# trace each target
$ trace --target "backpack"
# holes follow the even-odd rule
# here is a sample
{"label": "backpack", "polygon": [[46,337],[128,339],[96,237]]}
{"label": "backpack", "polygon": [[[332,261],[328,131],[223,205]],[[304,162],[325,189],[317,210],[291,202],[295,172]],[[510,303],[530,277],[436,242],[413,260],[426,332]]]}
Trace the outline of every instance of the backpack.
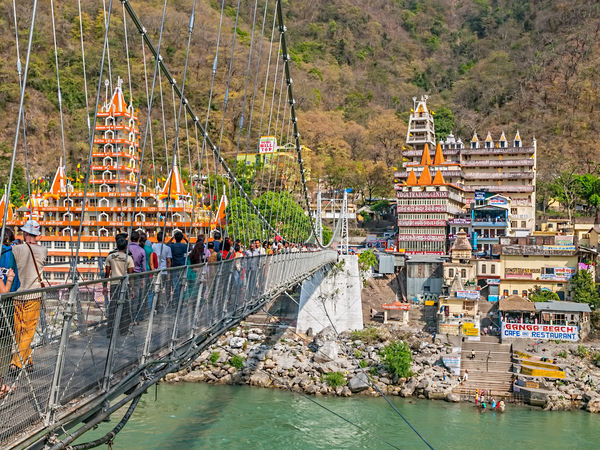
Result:
{"label": "backpack", "polygon": [[[11,287],[10,292],[14,292],[20,287],[20,283],[15,259],[12,251],[12,247],[4,245],[3,244],[0,259],[0,267],[8,269],[12,268],[15,274],[15,277],[12,283]],[[6,282],[6,275],[2,275],[3,282]]]}

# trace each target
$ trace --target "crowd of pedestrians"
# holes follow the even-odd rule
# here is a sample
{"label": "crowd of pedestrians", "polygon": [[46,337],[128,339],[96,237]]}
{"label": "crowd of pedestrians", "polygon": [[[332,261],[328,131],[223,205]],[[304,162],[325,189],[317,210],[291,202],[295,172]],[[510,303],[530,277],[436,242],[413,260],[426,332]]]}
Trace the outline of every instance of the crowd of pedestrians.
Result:
{"label": "crowd of pedestrians", "polygon": [[[166,243],[163,231],[156,234],[156,243],[151,243],[144,232],[119,233],[115,237],[115,247],[104,260],[103,285],[107,320],[106,335],[109,339],[117,328],[120,335],[129,334],[131,326],[147,315],[156,299],[156,310],[160,312],[178,299],[187,277],[188,291],[199,275],[211,280],[221,265],[208,265],[199,270],[197,265],[232,260],[232,264],[227,264],[229,286],[220,285],[226,294],[222,298],[241,294],[243,284],[249,295],[260,286],[259,268],[267,266],[257,256],[310,251],[306,246],[283,241],[279,237],[272,241],[252,240],[246,248],[240,240],[223,237],[217,229],[210,240],[200,234],[193,243],[180,231],[176,231]],[[16,376],[24,370],[33,371],[32,344],[42,309],[43,298],[41,292],[10,296],[1,300],[0,311],[0,398],[10,393],[10,386],[4,382],[7,376]],[[0,294],[45,288],[42,276],[47,256],[47,249],[37,243],[40,232],[40,224],[30,219],[21,229],[24,241],[16,240],[12,229],[6,228],[0,261]],[[158,270],[163,278],[156,291],[151,277],[132,276],[127,286],[123,282],[124,275]],[[118,326],[114,327],[119,304],[123,304]],[[167,269],[188,266],[187,270],[172,271]],[[213,294],[214,286],[209,288],[207,297]]]}

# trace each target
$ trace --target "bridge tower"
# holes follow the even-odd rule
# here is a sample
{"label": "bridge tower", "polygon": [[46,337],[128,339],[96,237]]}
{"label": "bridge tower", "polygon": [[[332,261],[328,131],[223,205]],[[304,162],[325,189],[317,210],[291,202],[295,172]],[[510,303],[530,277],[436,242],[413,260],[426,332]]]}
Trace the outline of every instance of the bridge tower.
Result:
{"label": "bridge tower", "polygon": [[348,207],[347,192],[348,191],[344,190],[342,207],[340,219],[342,220],[341,229],[341,239],[340,250],[341,254],[347,255],[349,248],[349,240],[348,217]]}
{"label": "bridge tower", "polygon": [[322,194],[320,189],[317,194],[316,214],[315,217],[315,229],[316,237],[318,238],[318,242],[323,243],[323,236],[322,213]]}

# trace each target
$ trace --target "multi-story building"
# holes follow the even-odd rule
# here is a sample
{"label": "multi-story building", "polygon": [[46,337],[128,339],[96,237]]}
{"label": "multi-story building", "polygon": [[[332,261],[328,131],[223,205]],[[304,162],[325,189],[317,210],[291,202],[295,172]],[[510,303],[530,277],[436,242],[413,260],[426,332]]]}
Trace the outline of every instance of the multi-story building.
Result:
{"label": "multi-story building", "polygon": [[200,234],[207,234],[217,226],[223,225],[227,200],[223,197],[216,212],[192,194],[180,174],[176,157],[172,162],[171,170],[162,187],[156,182],[153,187],[149,187],[140,180],[139,189],[136,195],[138,180],[141,176],[138,137],[138,119],[132,103],[127,104],[122,91],[122,80],[119,79],[116,89],[99,109],[90,170],[90,177],[87,193],[80,180],[69,179],[61,159],[49,191],[32,193],[26,208],[19,208],[15,213],[9,208],[7,224],[15,228],[15,233],[19,234],[18,227],[30,218],[40,221],[42,235],[39,242],[48,249],[48,265],[43,272],[50,282],[58,283],[66,281],[69,264],[77,249],[79,237],[77,233],[81,226],[78,272],[86,279],[95,278],[99,269],[98,260],[106,256],[114,246],[114,236],[119,232],[128,232],[130,228],[147,232],[150,240],[155,240],[157,232],[163,230],[170,234],[179,229],[194,237]]}
{"label": "multi-story building", "polygon": [[509,144],[503,131],[498,142],[494,142],[489,132],[482,144],[475,133],[471,140],[470,147],[461,149],[460,154],[460,159],[463,175],[463,182],[467,204],[474,202],[476,191],[484,191],[510,198],[511,206],[509,217],[511,224],[511,231],[516,236],[525,236],[531,234],[535,229],[535,197],[536,175],[536,143],[534,139],[531,146],[524,146],[518,130],[513,140]]}
{"label": "multi-story building", "polygon": [[[475,132],[467,149],[453,134],[448,135],[445,141],[435,142],[434,114],[427,107],[426,95],[418,101],[414,99],[414,106],[410,115],[406,142],[411,148],[402,153],[404,160],[402,169],[396,172],[397,189],[402,186],[402,181],[407,182],[412,171],[418,179],[426,166],[432,171],[439,171],[446,181],[462,189],[467,207],[475,203],[476,193],[485,192],[487,197],[497,194],[509,200],[511,205],[508,211],[509,234],[516,236],[527,236],[535,230],[536,143],[534,139],[531,146],[525,146],[518,131],[510,143],[503,132],[496,143],[489,132],[482,143]],[[432,161],[430,151],[435,145],[436,151]],[[494,242],[486,242],[489,251]]]}
{"label": "multi-story building", "polygon": [[[436,170],[435,177],[431,175],[430,165],[425,161],[424,165],[420,167],[421,173],[418,178],[412,168],[405,183],[397,186],[398,238],[399,248],[403,249],[409,254],[446,254],[448,249],[447,228],[447,221],[462,213],[464,206],[463,192],[459,186],[446,182],[440,170]],[[427,148],[425,148],[425,155],[427,155]]]}

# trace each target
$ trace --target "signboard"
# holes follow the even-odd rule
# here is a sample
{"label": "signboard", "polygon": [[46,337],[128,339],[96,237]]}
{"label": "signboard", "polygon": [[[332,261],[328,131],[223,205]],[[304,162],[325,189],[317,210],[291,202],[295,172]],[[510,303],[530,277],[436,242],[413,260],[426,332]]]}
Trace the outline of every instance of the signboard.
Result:
{"label": "signboard", "polygon": [[259,141],[259,153],[261,154],[272,153],[276,151],[277,147],[277,139],[273,136],[268,136],[264,137],[261,137]]}
{"label": "signboard", "polygon": [[442,242],[446,241],[446,235],[434,235],[412,234],[398,234],[398,241],[429,241]]}
{"label": "signboard", "polygon": [[479,336],[479,329],[475,324],[470,322],[467,322],[462,324],[462,333],[467,336]]}
{"label": "signboard", "polygon": [[444,255],[447,253],[440,251],[406,251],[405,253],[408,255]]}
{"label": "signboard", "polygon": [[388,310],[409,310],[410,308],[410,304],[396,302],[394,303],[388,304],[384,304],[383,303],[382,308]]}
{"label": "signboard", "polygon": [[534,273],[539,274],[541,269],[537,268],[528,268],[514,267],[512,268],[505,268],[505,278],[515,278],[528,279],[532,279]]}
{"label": "signboard", "polygon": [[567,281],[571,279],[575,275],[576,271],[576,267],[558,267],[551,269],[546,269],[546,272],[540,275],[540,279],[544,280],[563,281]]}
{"label": "signboard", "polygon": [[457,290],[456,293],[456,297],[459,298],[470,299],[475,300],[479,299],[480,295],[479,291],[473,290]]}
{"label": "signboard", "polygon": [[438,329],[440,334],[459,335],[459,328],[458,324],[447,324],[439,323],[438,325]]}
{"label": "signboard", "polygon": [[574,246],[573,235],[558,235],[556,236],[555,237],[555,245],[562,246]]}
{"label": "signboard", "polygon": [[491,302],[497,302],[499,299],[499,295],[488,295],[488,301]]}
{"label": "signboard", "polygon": [[486,192],[484,191],[475,191],[474,198],[475,196],[475,201],[483,201],[485,200]]}
{"label": "signboard", "polygon": [[500,284],[500,280],[498,279],[488,279],[490,278],[486,279],[486,284],[491,285],[498,285]]}
{"label": "signboard", "polygon": [[426,226],[424,227],[433,226],[446,226],[446,221],[444,220],[398,220],[398,226]]}
{"label": "signboard", "polygon": [[502,197],[493,197],[488,200],[488,204],[490,205],[494,205],[503,206],[507,205],[508,203],[506,199]]}
{"label": "signboard", "polygon": [[471,223],[471,219],[459,218],[453,218],[455,219],[451,219],[447,222],[451,225],[470,225]]}
{"label": "signboard", "polygon": [[448,198],[448,191],[410,191],[408,192],[397,192],[397,198]]}
{"label": "signboard", "polygon": [[550,340],[559,340],[575,342],[579,340],[577,326],[553,325],[510,323],[502,322],[501,333],[502,338],[524,338]]}
{"label": "signboard", "polygon": [[399,213],[408,212],[420,213],[425,212],[446,212],[446,205],[398,205],[397,210]]}

